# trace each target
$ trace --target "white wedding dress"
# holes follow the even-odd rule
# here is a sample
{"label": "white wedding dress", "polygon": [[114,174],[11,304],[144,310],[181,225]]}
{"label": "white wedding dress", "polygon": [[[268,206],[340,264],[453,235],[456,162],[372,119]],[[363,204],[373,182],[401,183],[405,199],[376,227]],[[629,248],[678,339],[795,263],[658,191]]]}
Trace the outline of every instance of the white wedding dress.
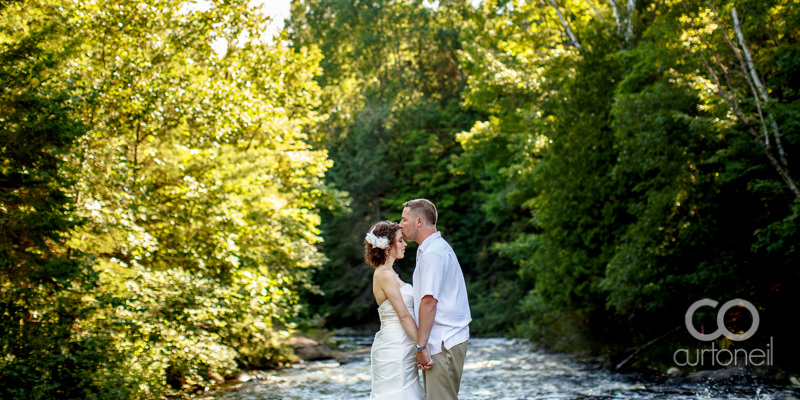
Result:
{"label": "white wedding dress", "polygon": [[[390,400],[426,400],[426,394],[419,380],[416,363],[415,341],[404,331],[397,313],[388,299],[378,307],[381,323],[381,327],[375,338],[371,352],[372,376],[372,390],[369,399]],[[411,284],[405,284],[400,290],[405,304],[410,314],[414,316],[413,290]]]}

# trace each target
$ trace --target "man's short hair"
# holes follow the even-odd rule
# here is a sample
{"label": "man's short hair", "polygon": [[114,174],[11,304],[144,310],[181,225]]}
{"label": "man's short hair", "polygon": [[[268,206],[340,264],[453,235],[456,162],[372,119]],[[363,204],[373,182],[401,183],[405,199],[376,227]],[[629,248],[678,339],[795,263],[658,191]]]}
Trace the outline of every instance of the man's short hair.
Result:
{"label": "man's short hair", "polygon": [[435,205],[430,201],[426,199],[415,199],[405,202],[403,205],[404,208],[409,208],[409,213],[416,218],[417,217],[422,217],[425,222],[425,225],[431,227],[435,227],[438,219],[438,214]]}

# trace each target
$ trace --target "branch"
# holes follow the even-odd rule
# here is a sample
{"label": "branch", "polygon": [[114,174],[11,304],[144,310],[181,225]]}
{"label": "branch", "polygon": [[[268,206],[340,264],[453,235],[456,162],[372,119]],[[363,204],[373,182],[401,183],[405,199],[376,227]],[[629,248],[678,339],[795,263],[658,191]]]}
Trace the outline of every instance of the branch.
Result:
{"label": "branch", "polygon": [[747,121],[741,113],[737,105],[729,98],[720,84],[716,74],[707,62],[704,56],[702,56],[702,60],[711,77],[718,89],[718,92],[733,110],[737,118],[742,122],[765,153],[773,166],[777,171],[789,188],[795,195],[800,200],[800,192],[787,172],[782,168],[780,164],[775,158],[749,122]]}
{"label": "branch", "polygon": [[732,8],[732,16],[734,24],[734,29],[738,38],[751,75],[754,83],[757,88],[759,93],[764,101],[768,101],[768,95],[755,70],[753,60],[750,52],[745,42],[736,8]]}
{"label": "branch", "polygon": [[661,336],[657,338],[652,340],[641,347],[637,348],[635,352],[628,357],[617,365],[614,369],[618,370],[629,361],[637,355],[644,349],[661,339],[673,333],[681,328],[680,325]]}
{"label": "branch", "polygon": [[573,43],[573,45],[579,49],[583,49],[580,43],[576,38],[574,34],[561,13],[556,4],[554,0],[549,0],[550,4],[555,10],[560,20],[562,25],[565,29],[568,35]]}
{"label": "branch", "polygon": [[[738,101],[735,101],[735,92],[728,75],[727,71],[716,53],[713,54],[717,62],[723,69],[728,83],[729,89],[734,97],[733,101],[727,94],[720,83],[716,73],[707,62],[702,49],[701,57],[703,64],[708,71],[710,76],[717,88],[720,95],[728,104],[733,111],[739,121],[744,124],[747,129],[762,149],[778,173],[795,196],[800,200],[800,192],[789,174],[774,157],[769,149],[761,139],[752,126],[742,114],[738,107]],[[698,35],[706,48],[710,48],[702,33]],[[681,1],[688,17],[689,15],[689,9],[685,2]],[[690,17],[689,21],[692,27],[699,32]],[[728,38],[723,29],[723,35]],[[744,77],[749,79],[745,72]],[[737,51],[737,58],[739,56]]]}
{"label": "branch", "polygon": [[590,0],[585,0],[586,2],[591,8],[601,21],[604,23],[606,22],[599,12],[595,7]]}
{"label": "branch", "polygon": [[[732,8],[732,9],[732,16],[734,23],[734,28],[736,33],[745,58],[747,62],[747,66],[753,81],[764,103],[769,103],[769,96],[755,69],[753,59],[744,37],[736,8]],[[782,145],[780,132],[776,123],[771,114],[768,117],[772,126],[779,154],[784,166],[788,166],[786,155]]]}
{"label": "branch", "polygon": [[[723,37],[738,59],[742,70],[742,75],[749,86],[754,98],[758,114],[761,121],[764,134],[764,141],[767,149],[771,148],[768,131],[764,121],[762,107],[758,97],[759,95],[748,73],[748,69],[745,64],[744,58],[742,57],[740,49],[732,42],[724,27],[721,31]],[[713,53],[717,62],[723,70],[731,93],[735,96],[735,92],[730,82],[728,69],[726,69],[716,53]],[[723,25],[719,18],[719,14],[712,1],[709,0],[709,6],[713,11],[714,19],[718,26],[722,27]],[[702,41],[708,49],[710,47],[701,34]]]}
{"label": "branch", "polygon": [[779,46],[779,44],[778,40],[773,34],[766,24],[760,17],[760,16],[756,10],[753,7],[752,8],[748,2],[745,2],[746,7],[756,16],[756,18],[760,24],[764,29],[766,32],[770,37],[775,45],[775,46]]}

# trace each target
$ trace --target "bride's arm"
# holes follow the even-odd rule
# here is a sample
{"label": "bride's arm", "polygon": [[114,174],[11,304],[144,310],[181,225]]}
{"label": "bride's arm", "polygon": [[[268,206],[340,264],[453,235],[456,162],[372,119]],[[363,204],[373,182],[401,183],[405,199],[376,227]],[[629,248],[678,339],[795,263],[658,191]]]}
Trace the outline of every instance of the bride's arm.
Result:
{"label": "bride's arm", "polygon": [[386,296],[395,310],[404,329],[416,343],[417,339],[418,328],[414,319],[408,310],[402,296],[395,277],[391,272],[387,273],[375,274],[380,288]]}

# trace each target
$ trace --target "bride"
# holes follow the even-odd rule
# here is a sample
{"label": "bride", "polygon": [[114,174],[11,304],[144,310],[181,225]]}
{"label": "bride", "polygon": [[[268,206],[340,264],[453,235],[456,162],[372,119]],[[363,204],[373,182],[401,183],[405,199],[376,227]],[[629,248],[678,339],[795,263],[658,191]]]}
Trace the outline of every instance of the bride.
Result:
{"label": "bride", "polygon": [[411,285],[403,282],[393,270],[394,260],[403,258],[406,245],[399,224],[388,221],[382,221],[375,225],[365,238],[365,261],[375,268],[373,279],[373,291],[378,304],[381,327],[375,338],[371,352],[372,374],[372,390],[369,399],[392,400],[426,400],[426,394],[419,380],[415,347],[418,328],[413,317],[414,312],[413,291]]}

